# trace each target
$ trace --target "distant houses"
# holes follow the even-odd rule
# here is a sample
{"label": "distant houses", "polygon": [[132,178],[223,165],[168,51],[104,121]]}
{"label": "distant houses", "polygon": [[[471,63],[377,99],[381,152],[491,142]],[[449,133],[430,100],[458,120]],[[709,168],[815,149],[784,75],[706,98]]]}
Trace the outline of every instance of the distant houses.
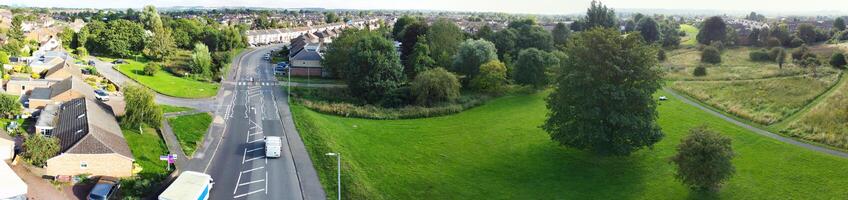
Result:
{"label": "distant houses", "polygon": [[315,26],[311,26],[296,28],[273,29],[259,30],[249,30],[246,32],[248,43],[252,46],[259,46],[263,45],[287,42],[297,37],[310,33],[315,33],[330,30],[339,30],[351,27],[360,28],[367,28],[374,29],[379,28],[378,18],[371,18],[373,19],[368,19],[343,23],[334,23]]}

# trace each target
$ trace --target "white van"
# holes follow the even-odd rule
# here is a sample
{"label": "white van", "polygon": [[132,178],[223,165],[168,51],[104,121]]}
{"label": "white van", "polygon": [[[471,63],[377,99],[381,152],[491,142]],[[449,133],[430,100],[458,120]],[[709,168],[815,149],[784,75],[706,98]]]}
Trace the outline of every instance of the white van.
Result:
{"label": "white van", "polygon": [[280,137],[276,136],[267,136],[264,138],[265,144],[265,151],[266,157],[271,158],[276,158],[280,157],[281,153],[282,141]]}
{"label": "white van", "polygon": [[179,177],[162,193],[158,196],[158,200],[208,200],[209,198],[210,192],[214,184],[214,182],[210,175],[198,172],[190,171],[186,171],[181,173]]}

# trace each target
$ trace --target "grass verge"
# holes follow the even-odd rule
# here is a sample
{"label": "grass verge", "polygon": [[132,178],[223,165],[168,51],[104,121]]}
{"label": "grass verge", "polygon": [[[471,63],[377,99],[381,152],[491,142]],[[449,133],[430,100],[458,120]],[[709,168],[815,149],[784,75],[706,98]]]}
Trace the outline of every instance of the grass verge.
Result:
{"label": "grass verge", "polygon": [[199,113],[197,114],[187,115],[171,118],[168,119],[174,133],[179,141],[181,147],[186,155],[186,156],[191,157],[204,137],[212,121],[212,116],[207,113]]}
{"label": "grass verge", "polygon": [[219,83],[201,81],[178,77],[164,70],[160,70],[152,76],[142,75],[142,71],[147,62],[140,62],[135,60],[125,59],[127,63],[118,65],[115,68],[123,74],[141,84],[159,93],[170,96],[185,98],[203,98],[215,96],[219,87]]}
{"label": "grass verge", "polygon": [[187,111],[194,110],[191,108],[186,107],[174,106],[165,104],[161,104],[159,105],[163,112],[164,113],[171,113]]}
{"label": "grass verge", "polygon": [[166,166],[166,162],[159,160],[159,156],[167,155],[169,152],[163,140],[156,129],[145,127],[140,135],[137,129],[122,129],[125,138],[135,158],[135,163],[139,164],[143,169],[141,173],[148,173],[163,174],[167,173]]}

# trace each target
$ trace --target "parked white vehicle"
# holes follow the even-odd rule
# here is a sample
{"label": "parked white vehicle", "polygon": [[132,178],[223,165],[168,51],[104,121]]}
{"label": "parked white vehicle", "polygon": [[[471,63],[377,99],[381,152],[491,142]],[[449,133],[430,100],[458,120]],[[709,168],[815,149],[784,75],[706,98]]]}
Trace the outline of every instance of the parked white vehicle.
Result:
{"label": "parked white vehicle", "polygon": [[282,142],[281,138],[277,136],[268,136],[264,138],[265,144],[266,157],[271,158],[276,158],[280,157],[281,154]]}
{"label": "parked white vehicle", "polygon": [[162,193],[158,196],[158,200],[208,200],[209,198],[210,192],[214,184],[214,182],[210,175],[198,172],[190,171],[185,171]]}

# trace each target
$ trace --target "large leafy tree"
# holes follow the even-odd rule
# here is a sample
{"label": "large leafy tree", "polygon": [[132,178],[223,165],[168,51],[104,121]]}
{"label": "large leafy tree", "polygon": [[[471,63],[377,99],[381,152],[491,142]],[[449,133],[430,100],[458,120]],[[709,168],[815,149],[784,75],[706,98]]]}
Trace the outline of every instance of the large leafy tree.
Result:
{"label": "large leafy tree", "polygon": [[212,59],[211,54],[207,46],[201,43],[197,43],[192,53],[192,73],[200,76],[206,78],[210,78],[212,74],[212,69],[211,71],[212,63]]}
{"label": "large leafy tree", "polygon": [[123,91],[126,103],[125,114],[121,119],[121,125],[125,128],[137,128],[143,124],[155,128],[159,127],[163,116],[162,110],[159,107],[154,100],[154,92],[145,87],[137,85],[127,85],[123,87]]}
{"label": "large leafy tree", "polygon": [[643,17],[642,19],[638,21],[638,23],[636,27],[636,31],[640,31],[639,32],[644,40],[649,43],[652,43],[657,41],[660,40],[660,36],[659,26],[657,22],[651,17]]}
{"label": "large leafy tree", "polygon": [[529,48],[521,51],[518,55],[516,64],[515,66],[514,79],[516,83],[520,84],[533,86],[535,88],[541,88],[548,84],[548,78],[545,73],[549,69],[559,64],[560,61],[557,57],[550,53],[533,48]]}
{"label": "large leafy tree", "polygon": [[846,25],[844,19],[842,17],[838,17],[834,20],[833,24],[833,28],[839,31],[842,31],[846,29]]}
{"label": "large leafy tree", "polygon": [[145,29],[150,30],[152,30],[158,27],[163,27],[163,23],[157,9],[152,5],[148,5],[144,6],[143,10],[139,16],[139,21],[143,24]]}
{"label": "large leafy tree", "polygon": [[416,102],[422,105],[430,106],[440,102],[452,101],[458,97],[460,92],[460,83],[454,74],[442,68],[434,68],[423,72],[416,77],[410,84],[410,88],[412,92],[416,97]]}
{"label": "large leafy tree", "polygon": [[449,66],[452,61],[452,56],[456,54],[458,46],[464,39],[464,33],[456,23],[447,19],[437,19],[431,26],[427,34],[427,40],[431,49],[431,58],[433,58],[438,66]]}
{"label": "large leafy tree", "polygon": [[5,117],[10,117],[21,113],[22,109],[22,106],[18,100],[19,99],[15,96],[2,94],[1,96],[0,94],[0,115],[1,115]]}
{"label": "large leafy tree", "polygon": [[331,76],[342,78],[343,72],[348,65],[349,60],[353,53],[352,48],[361,37],[367,34],[364,30],[350,29],[346,29],[336,38],[328,45],[321,63],[324,68],[330,72]]}
{"label": "large leafy tree", "polygon": [[486,40],[493,42],[497,48],[497,52],[498,56],[501,60],[505,60],[505,56],[511,54],[516,51],[516,43],[518,36],[518,32],[514,29],[504,29],[493,34],[488,38]]}
{"label": "large leafy tree", "polygon": [[11,39],[18,41],[22,41],[24,40],[24,36],[22,28],[22,25],[25,20],[25,16],[23,15],[15,15],[12,19],[11,25],[7,33],[8,38]]}
{"label": "large leafy tree", "polygon": [[174,52],[176,45],[169,29],[159,26],[161,27],[154,28],[152,32],[154,35],[147,40],[143,52],[148,58],[159,61],[163,60]]}
{"label": "large leafy tree", "polygon": [[194,43],[201,41],[202,37],[203,29],[199,23],[195,20],[182,18],[180,19],[172,20],[170,24],[172,31],[172,36],[176,45],[181,48],[187,49],[191,49]]}
{"label": "large leafy tree", "polygon": [[396,22],[394,23],[392,31],[392,35],[396,40],[402,37],[401,35],[402,31],[406,28],[407,25],[412,24],[418,21],[417,19],[411,16],[405,15],[399,18],[398,18]]}
{"label": "large leafy tree", "polygon": [[414,22],[414,23],[407,25],[405,29],[400,33],[401,37],[397,39],[401,44],[401,60],[406,64],[405,66],[409,67],[408,58],[411,54],[416,44],[419,43],[419,38],[427,33],[429,27],[428,27],[426,23],[422,22]]}
{"label": "large leafy tree", "polygon": [[31,135],[25,133],[25,140],[23,144],[24,151],[22,154],[23,159],[32,165],[39,166],[45,166],[47,160],[55,156],[59,153],[60,149],[59,143],[59,139],[54,137],[46,137],[39,133]]}
{"label": "large leafy tree", "polygon": [[469,39],[460,44],[459,51],[454,57],[452,66],[452,71],[465,76],[464,83],[469,83],[466,81],[473,79],[477,74],[481,65],[492,60],[497,60],[496,48],[494,44],[485,40],[475,40]]}
{"label": "large leafy tree", "polygon": [[706,19],[703,23],[701,29],[700,29],[696,39],[701,44],[708,45],[715,41],[724,41],[727,34],[727,28],[726,24],[722,18],[718,16],[714,16]]}
{"label": "large leafy tree", "polygon": [[553,38],[553,41],[556,46],[560,46],[565,45],[566,42],[568,38],[571,35],[571,31],[564,23],[560,22],[561,23],[557,23],[551,33]]}
{"label": "large leafy tree", "polygon": [[613,9],[609,8],[601,3],[595,0],[593,0],[590,6],[587,10],[587,14],[583,20],[582,29],[588,29],[596,27],[609,28],[614,28],[618,26],[615,13]]}
{"label": "large leafy tree", "polygon": [[[391,91],[401,86],[405,79],[399,57],[395,50],[393,43],[381,35],[377,32],[365,31],[352,31],[343,33],[340,39],[342,43],[338,44],[335,40],[325,55],[329,60],[325,60],[324,63],[334,65],[335,70],[347,83],[352,94],[367,103],[376,103],[383,99],[388,91]],[[345,36],[345,34],[355,34],[353,35]]]}
{"label": "large leafy tree", "polygon": [[507,83],[506,74],[507,70],[505,64],[497,60],[492,60],[480,66],[479,72],[478,76],[471,80],[470,87],[474,90],[486,93],[495,94],[499,94],[503,92],[505,84]]}
{"label": "large leafy tree", "polygon": [[735,154],[732,149],[731,143],[731,139],[705,127],[701,126],[689,130],[689,135],[681,141],[677,148],[677,154],[671,157],[671,162],[676,166],[677,170],[675,177],[686,185],[699,190],[716,190],[735,173],[735,168],[731,162]]}
{"label": "large leafy tree", "polygon": [[814,25],[807,23],[803,23],[799,25],[798,25],[796,33],[799,38],[803,40],[806,44],[811,45],[816,42],[817,36],[816,29]]}
{"label": "large leafy tree", "polygon": [[651,146],[662,139],[663,134],[656,122],[657,117],[656,104],[652,96],[661,86],[661,72],[654,68],[658,62],[656,58],[657,50],[643,42],[641,38],[632,35],[622,36],[617,29],[596,29],[579,33],[570,39],[564,52],[567,58],[562,65],[554,92],[547,98],[547,106],[550,111],[543,127],[550,135],[553,140],[565,146],[588,150],[605,155],[627,155],[639,149]]}
{"label": "large leafy tree", "polygon": [[74,38],[75,34],[73,30],[68,27],[65,27],[58,35],[62,44],[63,48],[69,50],[73,48],[72,45]]}
{"label": "large leafy tree", "polygon": [[418,42],[417,42],[412,51],[410,56],[408,56],[407,64],[404,69],[405,74],[410,78],[415,78],[417,75],[419,73],[429,69],[435,66],[435,62],[430,56],[430,49],[424,36],[419,36]]}
{"label": "large leafy tree", "polygon": [[89,41],[98,41],[94,44],[96,48],[89,48],[89,51],[93,49],[101,53],[122,57],[130,57],[138,53],[143,47],[144,29],[140,24],[130,21],[122,19],[110,21],[107,26],[101,27],[96,23],[92,23],[92,29],[88,29],[95,32],[92,32],[91,37],[97,37]]}

